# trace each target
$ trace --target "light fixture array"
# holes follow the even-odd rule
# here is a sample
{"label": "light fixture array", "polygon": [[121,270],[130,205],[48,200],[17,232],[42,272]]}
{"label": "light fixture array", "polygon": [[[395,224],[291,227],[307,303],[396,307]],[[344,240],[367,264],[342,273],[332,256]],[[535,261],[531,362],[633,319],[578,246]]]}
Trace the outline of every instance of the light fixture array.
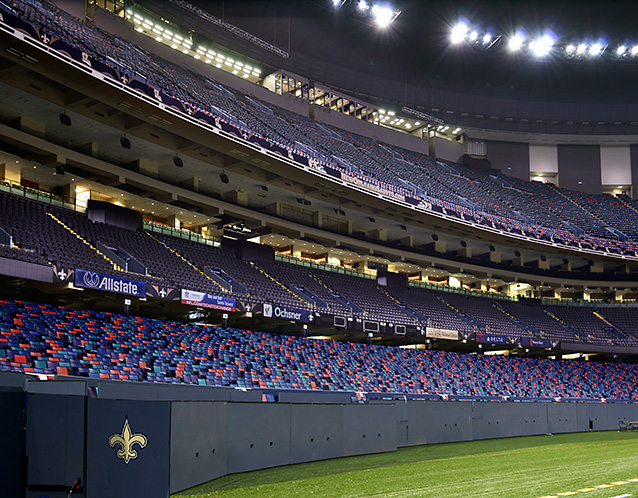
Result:
{"label": "light fixture array", "polygon": [[505,46],[509,53],[524,53],[532,57],[539,59],[547,58],[575,60],[584,59],[595,59],[603,56],[609,60],[617,61],[638,60],[638,44],[623,43],[615,43],[604,37],[596,37],[587,38],[577,41],[566,41],[561,39],[550,29],[530,36],[525,29],[520,28],[509,34],[498,33],[474,26],[465,20],[461,20],[450,28],[450,44],[455,45],[468,45],[487,50],[497,46]]}
{"label": "light fixture array", "polygon": [[257,80],[261,78],[261,70],[248,62],[240,60],[235,57],[231,57],[225,54],[202,45],[195,48],[192,41],[178,33],[174,33],[172,28],[168,23],[161,21],[155,21],[131,11],[127,11],[127,18],[133,22],[137,31],[153,38],[157,41],[205,63],[209,64],[233,74],[248,79]]}

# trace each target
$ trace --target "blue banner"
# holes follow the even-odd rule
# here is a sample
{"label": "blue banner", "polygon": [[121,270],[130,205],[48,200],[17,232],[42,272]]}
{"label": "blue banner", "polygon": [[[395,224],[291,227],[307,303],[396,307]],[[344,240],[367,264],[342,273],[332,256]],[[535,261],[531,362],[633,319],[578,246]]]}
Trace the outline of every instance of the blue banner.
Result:
{"label": "blue banner", "polygon": [[80,269],[75,269],[75,286],[79,287],[99,290],[140,297],[146,297],[146,283],[144,282],[116,276],[107,275]]}
{"label": "blue banner", "polygon": [[225,296],[220,296],[194,291],[182,289],[181,294],[181,303],[183,304],[201,307],[226,311],[236,311],[236,300],[233,298]]}
{"label": "blue banner", "polygon": [[263,317],[276,318],[304,322],[309,322],[309,312],[304,310],[294,309],[271,304],[263,304]]}
{"label": "blue banner", "polygon": [[492,334],[477,333],[476,338],[477,342],[482,343],[496,344],[500,344],[504,345],[508,343],[507,338],[504,336]]}
{"label": "blue banner", "polygon": [[551,348],[553,346],[549,340],[543,339],[533,338],[523,337],[522,340],[522,345],[525,347],[547,348]]}

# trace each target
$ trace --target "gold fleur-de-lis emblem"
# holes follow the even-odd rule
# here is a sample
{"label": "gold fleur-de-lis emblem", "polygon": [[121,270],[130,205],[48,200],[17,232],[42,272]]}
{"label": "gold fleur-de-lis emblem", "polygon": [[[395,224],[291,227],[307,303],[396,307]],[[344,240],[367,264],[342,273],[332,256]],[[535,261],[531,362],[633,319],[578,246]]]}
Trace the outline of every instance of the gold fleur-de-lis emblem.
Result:
{"label": "gold fleur-de-lis emblem", "polygon": [[147,444],[147,437],[140,433],[132,434],[129,423],[128,417],[126,417],[121,434],[112,434],[109,438],[108,442],[111,448],[117,444],[121,445],[121,449],[117,451],[117,457],[123,459],[128,466],[129,461],[137,458],[138,452],[132,448],[135,444],[139,445],[140,449],[144,448]]}

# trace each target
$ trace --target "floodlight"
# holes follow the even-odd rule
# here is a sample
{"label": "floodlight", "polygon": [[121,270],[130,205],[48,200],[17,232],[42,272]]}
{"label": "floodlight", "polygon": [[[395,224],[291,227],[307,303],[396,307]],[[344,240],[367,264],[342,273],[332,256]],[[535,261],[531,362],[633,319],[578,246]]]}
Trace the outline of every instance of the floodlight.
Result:
{"label": "floodlight", "polygon": [[483,37],[483,44],[487,45],[488,44],[491,42],[492,38],[490,34],[485,34]]}
{"label": "floodlight", "polygon": [[373,7],[373,13],[374,19],[377,25],[381,27],[385,27],[389,25],[393,21],[394,13],[390,8],[386,7],[379,7],[375,9]]}
{"label": "floodlight", "polygon": [[476,31],[472,31],[469,36],[469,39],[472,41],[476,41],[478,38],[478,33]]}
{"label": "floodlight", "polygon": [[553,46],[554,42],[553,38],[548,34],[546,34],[541,37],[531,42],[529,46],[531,50],[533,55],[537,57],[542,57],[548,54],[551,50]]}
{"label": "floodlight", "polygon": [[451,35],[451,43],[455,44],[459,43],[465,39],[466,34],[468,30],[468,25],[460,21],[456,26],[453,27]]}
{"label": "floodlight", "polygon": [[631,51],[631,55],[634,56],[638,55],[638,45],[637,45],[633,47],[632,47]]}
{"label": "floodlight", "polygon": [[623,45],[622,45],[618,47],[617,46],[616,53],[619,56],[623,56],[625,55],[627,51],[627,47]]}
{"label": "floodlight", "polygon": [[591,45],[589,49],[589,53],[591,56],[595,56],[600,55],[601,51],[602,53],[603,48],[600,43],[596,43],[592,45]]}
{"label": "floodlight", "polygon": [[510,50],[512,51],[516,51],[522,48],[525,39],[524,38],[520,33],[516,33],[511,39],[510,37],[509,45],[508,45]]}
{"label": "floodlight", "polygon": [[577,55],[583,55],[586,53],[587,49],[587,45],[583,43],[582,43],[580,44],[579,44],[576,50]]}
{"label": "floodlight", "polygon": [[365,0],[360,0],[358,4],[358,9],[363,12],[367,11],[369,7],[369,6]]}
{"label": "floodlight", "polygon": [[568,55],[573,55],[576,51],[576,47],[572,44],[570,44],[566,46],[565,50]]}

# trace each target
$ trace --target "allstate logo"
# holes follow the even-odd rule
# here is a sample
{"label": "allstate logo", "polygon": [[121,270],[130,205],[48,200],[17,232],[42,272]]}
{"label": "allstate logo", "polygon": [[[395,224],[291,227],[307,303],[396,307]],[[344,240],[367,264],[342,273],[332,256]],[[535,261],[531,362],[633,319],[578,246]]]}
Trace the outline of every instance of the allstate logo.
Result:
{"label": "allstate logo", "polygon": [[272,304],[264,304],[263,307],[263,316],[266,317],[272,317],[273,315],[273,308]]}
{"label": "allstate logo", "polygon": [[86,272],[83,277],[83,280],[85,284],[89,287],[97,287],[99,284],[100,279],[97,273],[93,272]]}

